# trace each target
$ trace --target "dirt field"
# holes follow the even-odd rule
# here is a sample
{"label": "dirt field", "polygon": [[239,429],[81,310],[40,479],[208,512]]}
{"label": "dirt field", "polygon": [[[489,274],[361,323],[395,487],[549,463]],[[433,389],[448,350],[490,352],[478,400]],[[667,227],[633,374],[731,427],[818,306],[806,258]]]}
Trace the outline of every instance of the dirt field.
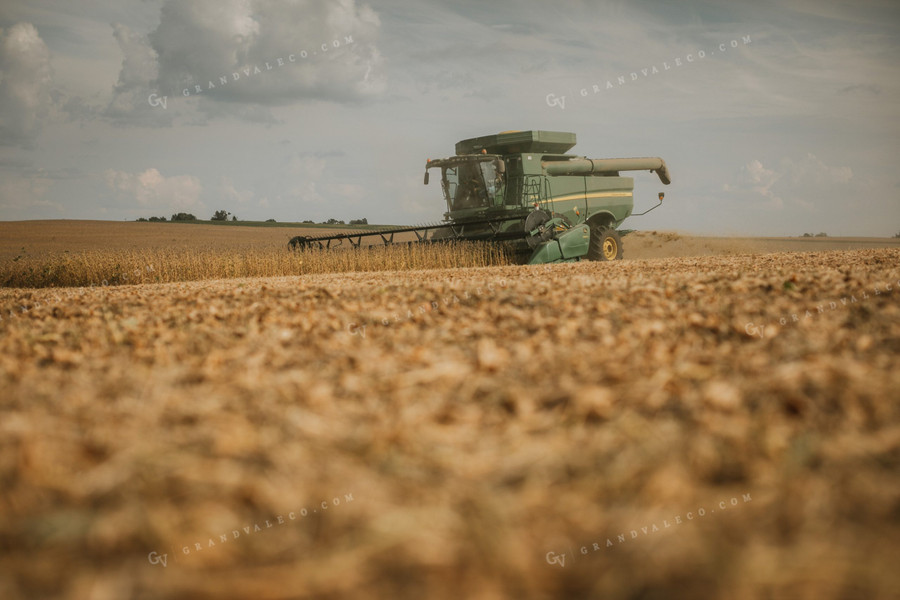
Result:
{"label": "dirt field", "polygon": [[[61,290],[0,290],[0,598],[739,598],[895,598],[900,585],[896,564],[900,535],[900,248],[762,254],[715,246],[728,243],[646,233],[626,236],[626,262],[281,277]],[[704,253],[711,255],[640,259],[641,253]]]}

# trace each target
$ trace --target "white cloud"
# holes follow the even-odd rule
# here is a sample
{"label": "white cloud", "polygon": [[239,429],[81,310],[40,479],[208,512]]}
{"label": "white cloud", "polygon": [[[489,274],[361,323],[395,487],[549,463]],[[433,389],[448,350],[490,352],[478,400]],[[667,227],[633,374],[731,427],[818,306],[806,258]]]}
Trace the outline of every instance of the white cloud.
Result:
{"label": "white cloud", "polygon": [[849,183],[853,176],[852,168],[846,166],[830,167],[811,153],[797,160],[786,157],[781,160],[776,168],[767,168],[756,158],[739,170],[732,183],[726,183],[723,187],[724,191],[742,196],[760,208],[778,210],[785,208],[784,197],[800,207],[811,209],[821,203],[826,203],[843,193],[839,186]]}
{"label": "white cloud", "polygon": [[29,23],[18,23],[4,32],[0,29],[0,145],[31,145],[41,129],[42,121],[50,116],[53,106],[51,94],[52,76],[49,50],[33,25]]}
{"label": "white cloud", "polygon": [[137,107],[145,111],[148,107],[148,91],[158,76],[158,70],[156,53],[150,46],[146,36],[136,33],[123,24],[115,23],[113,27],[113,34],[124,56],[118,80],[113,91],[113,97],[107,108],[106,115],[114,117],[129,116]]}
{"label": "white cloud", "polygon": [[[159,26],[149,34],[149,40],[158,57],[159,72],[158,85],[164,93],[181,98],[184,90],[212,101],[257,103],[267,105],[289,105],[305,99],[319,99],[340,102],[358,101],[376,95],[384,87],[379,72],[381,57],[374,42],[380,25],[377,15],[367,6],[357,7],[354,0],[331,2],[319,0],[179,0],[167,2],[162,8]],[[301,57],[301,51],[308,53],[306,58]],[[201,86],[199,94],[194,86]]]}
{"label": "white cloud", "polygon": [[107,170],[104,175],[108,187],[116,192],[119,198],[125,201],[136,201],[140,207],[162,210],[182,211],[206,209],[201,200],[202,185],[196,177],[185,175],[165,177],[156,168],[151,168],[141,173],[135,174],[111,170]]}
{"label": "white cloud", "polygon": [[748,192],[753,197],[766,200],[760,207],[771,209],[782,209],[784,205],[783,200],[771,190],[782,176],[773,170],[765,168],[759,160],[755,159],[740,169],[733,184],[725,184],[724,191],[729,192]]}
{"label": "white cloud", "polygon": [[111,99],[103,111],[86,110],[75,100],[70,110],[89,119],[97,111],[121,123],[151,126],[170,125],[179,116],[187,117],[187,124],[206,125],[211,118],[232,117],[242,121],[270,124],[277,122],[267,107],[290,105],[312,99],[350,104],[379,96],[385,86],[381,70],[382,58],[375,44],[381,21],[368,6],[357,6],[354,0],[331,2],[323,0],[167,0],[161,8],[157,27],[145,35],[119,23],[113,23],[113,34],[123,58]]}

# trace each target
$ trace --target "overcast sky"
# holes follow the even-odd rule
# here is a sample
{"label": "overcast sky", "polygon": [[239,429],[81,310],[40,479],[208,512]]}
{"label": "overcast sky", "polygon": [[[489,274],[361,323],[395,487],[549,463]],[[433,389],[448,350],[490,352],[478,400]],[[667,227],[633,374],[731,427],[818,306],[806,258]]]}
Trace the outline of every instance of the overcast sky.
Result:
{"label": "overcast sky", "polygon": [[403,224],[439,220],[445,208],[438,185],[422,186],[425,159],[452,155],[457,140],[507,130],[541,129],[576,132],[579,141],[573,152],[591,157],[662,156],[674,180],[666,188],[650,173],[634,173],[636,211],[652,206],[658,191],[666,191],[666,205],[646,216],[629,219],[624,228],[671,229],[707,234],[793,235],[824,231],[832,235],[890,236],[900,229],[900,3],[895,0],[748,2],[583,1],[293,0],[3,0],[0,12],[0,219],[132,219],[185,211],[206,219],[221,208],[243,219],[285,221],[368,218],[369,222]]}

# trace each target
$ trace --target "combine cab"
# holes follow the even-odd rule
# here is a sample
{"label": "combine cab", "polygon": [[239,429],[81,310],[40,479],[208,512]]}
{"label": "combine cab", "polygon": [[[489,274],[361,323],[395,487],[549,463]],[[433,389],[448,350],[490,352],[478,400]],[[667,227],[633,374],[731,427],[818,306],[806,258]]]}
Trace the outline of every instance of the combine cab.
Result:
{"label": "combine cab", "polygon": [[620,172],[645,170],[656,173],[662,183],[668,185],[670,178],[665,162],[659,158],[590,159],[566,153],[577,143],[574,133],[540,131],[524,131],[503,133],[459,141],[454,157],[426,161],[425,184],[429,183],[431,169],[438,176],[447,208],[443,222],[438,224],[356,234],[342,234],[290,240],[292,247],[316,244],[325,247],[346,239],[358,247],[363,237],[380,236],[384,244],[393,243],[393,233],[414,231],[419,241],[480,240],[503,241],[513,244],[522,262],[532,264],[582,260],[614,260],[622,258],[622,241],[617,229],[626,218],[633,215],[633,178],[620,176]]}

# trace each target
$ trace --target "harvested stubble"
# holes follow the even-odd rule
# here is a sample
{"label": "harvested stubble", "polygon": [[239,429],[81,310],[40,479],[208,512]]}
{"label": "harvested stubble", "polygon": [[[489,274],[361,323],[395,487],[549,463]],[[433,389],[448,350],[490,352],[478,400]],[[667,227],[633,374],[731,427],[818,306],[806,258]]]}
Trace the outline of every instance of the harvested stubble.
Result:
{"label": "harvested stubble", "polygon": [[282,246],[234,248],[215,246],[203,248],[91,251],[50,255],[22,256],[6,261],[0,271],[0,286],[26,288],[95,286],[100,287],[128,284],[160,283],[250,277],[266,277],[334,273],[509,265],[513,261],[508,246],[460,242],[445,244],[397,244],[389,246],[370,246],[359,249],[339,249],[329,250],[309,249],[293,252]]}
{"label": "harvested stubble", "polygon": [[[900,576],[895,564],[900,541],[900,250],[882,250],[406,272],[354,273],[88,289],[76,300],[54,302],[55,290],[0,290],[0,598],[20,598],[738,598],[895,598]],[[547,561],[566,553],[565,566]]]}

